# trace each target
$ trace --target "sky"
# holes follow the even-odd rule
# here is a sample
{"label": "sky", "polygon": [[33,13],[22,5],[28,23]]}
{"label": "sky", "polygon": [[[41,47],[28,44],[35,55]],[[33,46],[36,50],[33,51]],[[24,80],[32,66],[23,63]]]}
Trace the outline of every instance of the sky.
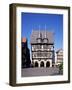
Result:
{"label": "sky", "polygon": [[37,13],[26,13],[22,12],[21,15],[21,36],[22,38],[25,37],[28,39],[28,45],[29,49],[31,49],[30,42],[30,36],[32,32],[32,30],[39,30],[39,26],[40,27],[40,31],[43,30],[45,30],[45,26],[46,26],[46,30],[50,32],[50,31],[53,32],[54,32],[54,43],[55,51],[57,51],[59,49],[63,48],[63,15],[59,14],[45,14],[41,13],[43,14]]}

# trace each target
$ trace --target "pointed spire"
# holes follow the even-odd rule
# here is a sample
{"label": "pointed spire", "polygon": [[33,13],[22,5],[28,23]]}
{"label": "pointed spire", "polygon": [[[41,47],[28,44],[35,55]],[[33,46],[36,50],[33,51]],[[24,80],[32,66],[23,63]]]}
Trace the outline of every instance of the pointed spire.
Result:
{"label": "pointed spire", "polygon": [[32,28],[32,32],[33,34],[33,30]]}
{"label": "pointed spire", "polygon": [[46,23],[45,25],[45,39],[46,37]]}
{"label": "pointed spire", "polygon": [[33,32],[33,26],[32,28],[32,34]]}
{"label": "pointed spire", "polygon": [[39,38],[40,36],[40,24],[39,26]]}
{"label": "pointed spire", "polygon": [[46,23],[45,25],[45,31],[46,29]]}

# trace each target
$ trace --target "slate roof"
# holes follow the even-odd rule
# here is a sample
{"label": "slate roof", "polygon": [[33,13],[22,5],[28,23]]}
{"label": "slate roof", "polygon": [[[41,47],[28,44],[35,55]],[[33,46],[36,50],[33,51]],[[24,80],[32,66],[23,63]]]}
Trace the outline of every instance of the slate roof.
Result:
{"label": "slate roof", "polygon": [[31,45],[32,44],[37,43],[37,38],[40,38],[40,35],[43,40],[45,38],[45,34],[47,39],[48,39],[48,43],[54,43],[54,33],[53,32],[49,32],[46,30],[47,31],[43,30],[39,31],[40,30],[36,30],[32,31],[32,32],[30,40]]}

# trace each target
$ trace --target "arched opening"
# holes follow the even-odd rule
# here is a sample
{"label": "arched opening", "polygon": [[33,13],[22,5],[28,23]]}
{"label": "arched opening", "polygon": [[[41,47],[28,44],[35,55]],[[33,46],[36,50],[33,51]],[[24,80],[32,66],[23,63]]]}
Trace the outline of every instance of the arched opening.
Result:
{"label": "arched opening", "polygon": [[44,63],[43,60],[40,64],[40,67],[44,67]]}
{"label": "arched opening", "polygon": [[38,62],[35,62],[35,67],[38,67]]}
{"label": "arched opening", "polygon": [[54,65],[51,66],[54,67]]}
{"label": "arched opening", "polygon": [[50,62],[48,61],[47,60],[46,67],[50,67]]}

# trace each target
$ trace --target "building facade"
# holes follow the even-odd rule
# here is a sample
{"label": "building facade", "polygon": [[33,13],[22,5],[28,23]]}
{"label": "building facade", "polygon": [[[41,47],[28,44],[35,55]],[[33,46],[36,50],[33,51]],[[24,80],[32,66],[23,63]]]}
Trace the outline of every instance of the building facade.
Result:
{"label": "building facade", "polygon": [[64,50],[60,49],[56,52],[57,56],[57,60],[56,64],[58,65],[62,63],[63,63],[63,51]]}
{"label": "building facade", "polygon": [[50,67],[54,66],[55,62],[55,56],[54,53],[55,55],[54,46],[54,39],[53,32],[48,32],[47,30],[43,30],[39,31],[40,30],[34,30],[31,35],[31,48],[32,62],[33,67]]}

